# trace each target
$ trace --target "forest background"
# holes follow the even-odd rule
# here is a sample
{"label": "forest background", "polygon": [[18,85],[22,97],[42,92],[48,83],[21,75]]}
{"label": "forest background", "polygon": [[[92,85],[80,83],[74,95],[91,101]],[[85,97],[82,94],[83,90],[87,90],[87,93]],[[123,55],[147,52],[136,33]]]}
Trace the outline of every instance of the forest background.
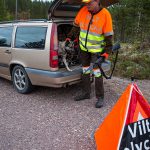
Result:
{"label": "forest background", "polygon": [[[122,47],[119,53],[118,62],[116,68],[115,75],[118,76],[125,77],[130,78],[128,77],[134,76],[139,79],[150,79],[150,0],[120,0],[120,2],[108,8],[111,13],[113,18],[114,32],[115,33],[114,38],[114,42],[120,41]],[[44,1],[30,0],[18,0],[18,12],[17,19],[47,19],[48,13],[48,9],[51,3],[51,2],[47,1],[43,2]],[[4,21],[15,20],[15,14],[16,0],[0,0],[0,21]],[[114,59],[114,56],[111,56],[110,59]]]}

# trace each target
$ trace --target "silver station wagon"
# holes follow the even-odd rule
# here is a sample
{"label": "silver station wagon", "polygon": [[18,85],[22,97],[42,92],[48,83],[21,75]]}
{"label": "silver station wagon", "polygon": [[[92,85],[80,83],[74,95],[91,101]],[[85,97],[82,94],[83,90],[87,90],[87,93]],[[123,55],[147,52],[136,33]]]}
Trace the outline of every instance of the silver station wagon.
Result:
{"label": "silver station wagon", "polygon": [[[82,6],[80,3],[73,4],[62,0],[53,1],[53,2],[49,9],[48,14],[48,20],[28,20],[24,21],[4,22],[0,22],[0,76],[9,80],[12,80],[14,87],[18,92],[23,94],[31,92],[34,85],[53,87],[64,87],[68,85],[74,84],[80,81],[82,71],[79,58],[79,54],[80,52],[78,44],[73,41],[67,46],[64,45],[64,42],[67,36],[73,25],[73,21],[75,16],[78,11]],[[102,65],[104,70],[106,71],[110,69],[110,63],[108,62]]]}

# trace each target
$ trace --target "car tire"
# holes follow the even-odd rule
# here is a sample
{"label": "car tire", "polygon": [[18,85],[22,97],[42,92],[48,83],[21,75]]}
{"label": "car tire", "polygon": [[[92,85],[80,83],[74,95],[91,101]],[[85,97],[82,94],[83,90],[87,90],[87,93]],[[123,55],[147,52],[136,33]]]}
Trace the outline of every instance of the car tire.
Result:
{"label": "car tire", "polygon": [[16,92],[18,92],[22,94],[26,94],[31,92],[33,88],[33,87],[29,78],[25,70],[22,66],[17,65],[17,66],[14,67],[12,73],[12,79],[14,88],[18,91]]}

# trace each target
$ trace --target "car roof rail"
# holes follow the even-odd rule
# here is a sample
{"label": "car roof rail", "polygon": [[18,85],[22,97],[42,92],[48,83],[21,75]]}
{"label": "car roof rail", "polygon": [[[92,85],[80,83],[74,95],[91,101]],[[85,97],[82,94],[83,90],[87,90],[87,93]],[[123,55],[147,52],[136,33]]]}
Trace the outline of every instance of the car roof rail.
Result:
{"label": "car roof rail", "polygon": [[2,24],[13,23],[15,21],[1,21],[0,24]]}
{"label": "car roof rail", "polygon": [[47,22],[49,20],[45,19],[30,19],[25,21],[29,22],[32,21],[30,22],[34,21],[32,22],[37,21],[41,22],[39,21]]}
{"label": "car roof rail", "polygon": [[0,24],[14,23],[23,22],[47,22],[49,20],[45,19],[30,19],[26,20],[20,20],[6,21],[1,21]]}

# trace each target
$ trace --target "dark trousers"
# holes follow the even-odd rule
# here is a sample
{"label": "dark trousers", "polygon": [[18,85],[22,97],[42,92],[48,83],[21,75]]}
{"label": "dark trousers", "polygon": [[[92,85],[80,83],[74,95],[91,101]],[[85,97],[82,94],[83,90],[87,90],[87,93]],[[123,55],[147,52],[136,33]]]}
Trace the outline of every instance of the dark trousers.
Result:
{"label": "dark trousers", "polygon": [[[82,66],[83,67],[91,66],[90,65],[90,63],[94,63],[97,59],[97,55],[89,52],[83,51],[81,50],[80,54],[80,58]],[[104,90],[103,81],[103,77],[101,76],[99,77],[95,77],[95,90],[96,98],[102,97],[103,99],[104,97]],[[82,86],[83,92],[88,93],[92,92],[91,91],[91,85],[90,78],[90,74],[82,74]],[[98,68],[98,66],[94,66],[94,69]]]}

